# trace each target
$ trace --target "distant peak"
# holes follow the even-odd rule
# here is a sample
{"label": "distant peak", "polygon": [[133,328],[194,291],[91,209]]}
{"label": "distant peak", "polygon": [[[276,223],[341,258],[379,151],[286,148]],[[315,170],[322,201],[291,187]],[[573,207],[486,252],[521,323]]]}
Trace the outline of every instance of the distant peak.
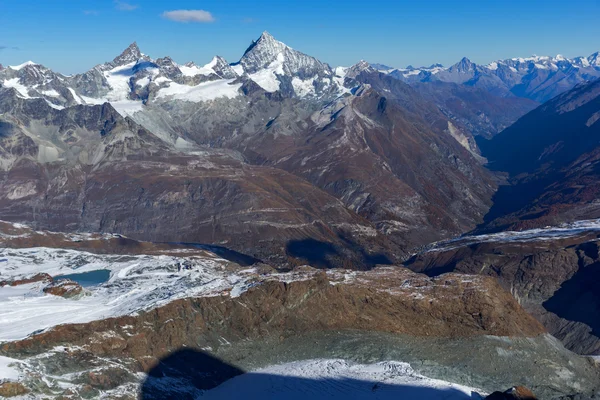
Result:
{"label": "distant peak", "polygon": [[376,72],[376,69],[372,67],[369,63],[364,60],[360,60],[360,61],[348,69],[346,76],[350,78],[354,78],[359,75],[363,72]]}
{"label": "distant peak", "polygon": [[113,63],[119,65],[127,64],[138,60],[143,57],[143,55],[140,50],[136,42],[135,41],[129,45],[120,55],[113,60]]}
{"label": "distant peak", "polygon": [[471,60],[466,57],[463,57],[458,63],[453,66],[453,69],[455,69],[460,72],[464,72],[474,70],[476,66]]}
{"label": "distant peak", "polygon": [[364,60],[360,60],[354,67],[355,67],[359,69],[366,69],[371,67],[371,66],[368,62]]}
{"label": "distant peak", "polygon": [[14,70],[19,70],[25,67],[30,66],[38,65],[38,64],[32,61],[28,61],[26,62],[16,66],[10,66],[8,67]]}

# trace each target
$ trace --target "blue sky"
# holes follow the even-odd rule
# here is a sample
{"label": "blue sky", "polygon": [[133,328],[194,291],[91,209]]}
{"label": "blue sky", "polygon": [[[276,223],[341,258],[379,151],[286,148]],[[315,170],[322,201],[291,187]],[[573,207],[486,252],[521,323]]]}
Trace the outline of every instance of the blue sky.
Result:
{"label": "blue sky", "polygon": [[[362,59],[400,67],[408,65],[428,65],[438,61],[448,66],[466,55],[475,62],[486,63],[496,59],[520,56],[562,54],[568,57],[590,54],[600,49],[600,0],[582,0],[569,2],[548,0],[419,1],[314,0],[262,1],[221,0],[203,1],[181,0],[160,1],[142,0],[0,0],[0,64],[13,65],[32,60],[64,73],[82,72],[98,64],[112,59],[133,41],[137,41],[142,51],[155,58],[169,55],[179,62],[193,61],[203,64],[217,54],[232,62],[237,61],[247,46],[265,30],[287,44],[333,65],[350,65]],[[166,18],[162,13],[175,10],[201,10],[206,13],[174,14],[176,20],[192,16],[197,21],[183,22]]]}

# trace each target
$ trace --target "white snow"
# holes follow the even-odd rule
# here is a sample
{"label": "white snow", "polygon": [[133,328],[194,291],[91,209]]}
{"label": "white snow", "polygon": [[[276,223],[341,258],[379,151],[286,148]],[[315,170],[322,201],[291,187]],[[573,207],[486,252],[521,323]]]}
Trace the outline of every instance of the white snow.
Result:
{"label": "white snow", "polygon": [[183,100],[193,102],[199,102],[208,101],[223,97],[228,98],[235,98],[240,94],[239,90],[243,84],[240,83],[236,84],[232,84],[236,79],[231,79],[227,80],[222,80],[203,82],[196,86],[183,85],[172,82],[167,87],[160,89],[155,98],[169,98]]}
{"label": "white snow", "polygon": [[[133,68],[136,66],[137,62],[130,63],[113,69],[108,71],[104,71],[103,74],[107,81],[111,89],[104,98],[92,98],[84,96],[78,96],[87,104],[103,104],[108,101],[123,117],[133,115],[135,112],[143,110],[143,103],[140,101],[135,101],[128,98],[130,93],[129,80],[134,74]],[[159,70],[155,68],[146,68],[153,75],[158,74]]]}
{"label": "white snow", "polygon": [[73,97],[75,102],[78,104],[82,104],[82,100],[79,96],[75,91],[75,90],[70,87],[68,89]]}
{"label": "white snow", "polygon": [[417,75],[421,73],[421,70],[412,70],[402,75],[406,78],[410,76],[412,76]]}
{"label": "white snow", "polygon": [[202,67],[199,67],[195,64],[179,66],[180,71],[186,76],[190,76],[203,75],[207,76],[215,73],[214,69],[218,61],[216,56],[209,63]]}
{"label": "white snow", "polygon": [[224,259],[197,256],[184,258],[168,256],[139,256],[97,255],[80,251],[44,248],[10,249],[0,249],[0,280],[22,279],[40,273],[46,273],[53,276],[102,270],[110,270],[110,280],[85,288],[85,294],[77,298],[68,299],[43,293],[44,282],[0,287],[0,341],[21,339],[36,331],[46,329],[59,324],[84,322],[133,313],[163,305],[176,299],[197,296],[211,296],[225,293],[238,283],[251,277],[248,273],[238,273],[225,269],[228,264]]}
{"label": "white snow", "polygon": [[60,95],[56,90],[52,89],[50,90],[44,91],[40,91],[41,94],[52,97],[59,97]]}
{"label": "white snow", "polygon": [[14,70],[18,70],[17,71],[27,66],[34,65],[38,65],[34,62],[32,61],[28,61],[26,62],[16,66],[10,66],[8,67]]}
{"label": "white snow", "polygon": [[445,251],[450,249],[468,245],[473,243],[492,242],[520,242],[543,241],[548,241],[573,237],[588,232],[595,232],[600,231],[600,219],[594,219],[592,220],[584,220],[563,224],[559,226],[551,226],[521,231],[507,231],[496,233],[471,236],[464,236],[432,244],[427,251]]}
{"label": "white snow", "polygon": [[124,117],[131,116],[137,112],[143,110],[143,104],[141,101],[127,100],[123,100],[119,101],[114,101],[110,102],[110,103],[120,115]]}
{"label": "white snow", "polygon": [[146,87],[151,81],[151,77],[150,76],[146,76],[136,81],[136,85],[142,88]]}
{"label": "white snow", "polygon": [[233,70],[237,75],[241,76],[244,74],[244,70],[242,65],[240,64],[234,64],[236,65],[231,65],[231,66]]}
{"label": "white snow", "polygon": [[21,363],[19,360],[14,359],[2,356],[0,356],[0,381],[5,380],[19,380],[20,374],[18,370],[15,366]]}
{"label": "white snow", "polygon": [[66,107],[63,106],[61,106],[51,103],[50,101],[46,100],[46,102],[50,107],[55,109],[58,110],[62,110]]}
{"label": "white snow", "polygon": [[339,359],[317,359],[289,363],[272,366],[241,375],[227,381],[216,388],[203,393],[202,399],[238,399],[243,392],[243,399],[256,400],[285,399],[289,400],[346,399],[413,399],[436,400],[482,399],[483,392],[469,387],[426,377],[415,372],[408,363],[389,361],[372,364],[358,364]]}
{"label": "white snow", "polygon": [[316,77],[311,78],[303,80],[295,76],[292,80],[292,85],[296,94],[301,97],[304,97],[315,93],[314,81]]}
{"label": "white snow", "polygon": [[28,88],[20,83],[20,78],[12,78],[14,79],[10,79],[3,82],[3,86],[8,88],[12,88],[16,89],[19,94],[24,98],[28,99],[31,98],[28,93]]}
{"label": "white snow", "polygon": [[284,74],[283,65],[285,61],[285,57],[283,52],[278,53],[276,58],[268,67],[248,76],[266,91],[269,92],[274,92],[280,89],[280,82],[278,79],[276,74],[282,75]]}
{"label": "white snow", "polygon": [[129,84],[129,80],[133,75],[133,68],[136,64],[136,61],[122,66],[121,66],[105,72],[103,74],[111,88],[111,91],[107,94],[106,99],[109,101],[118,101],[127,99],[130,91]]}

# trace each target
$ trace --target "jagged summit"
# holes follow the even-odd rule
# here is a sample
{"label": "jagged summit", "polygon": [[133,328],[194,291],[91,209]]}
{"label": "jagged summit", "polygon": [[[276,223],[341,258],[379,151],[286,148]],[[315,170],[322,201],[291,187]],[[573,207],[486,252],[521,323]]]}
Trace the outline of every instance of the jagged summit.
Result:
{"label": "jagged summit", "polygon": [[451,67],[450,66],[450,70],[455,70],[459,72],[465,72],[472,71],[476,68],[476,64],[466,57],[463,57],[460,61]]}
{"label": "jagged summit", "polygon": [[348,69],[346,76],[350,78],[354,78],[363,72],[371,73],[372,72],[377,72],[377,71],[371,64],[364,60],[360,60],[360,61]]}
{"label": "jagged summit", "polygon": [[259,40],[272,41],[276,41],[276,40],[269,32],[265,30],[265,32],[264,30],[259,38]]}
{"label": "jagged summit", "polygon": [[117,65],[123,65],[131,63],[136,61],[144,57],[140,50],[136,42],[135,41],[127,47],[123,52],[112,61],[112,64]]}

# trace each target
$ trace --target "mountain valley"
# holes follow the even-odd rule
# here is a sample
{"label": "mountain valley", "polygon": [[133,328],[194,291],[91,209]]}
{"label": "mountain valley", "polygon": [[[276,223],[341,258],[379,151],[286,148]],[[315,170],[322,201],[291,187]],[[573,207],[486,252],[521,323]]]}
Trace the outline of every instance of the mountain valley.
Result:
{"label": "mountain valley", "polygon": [[600,397],[600,326],[599,221],[597,161],[600,150],[600,64],[597,54],[574,58],[537,56],[507,59],[480,66],[465,58],[451,67],[395,68],[361,61],[349,67],[334,67],[283,43],[265,31],[232,63],[217,55],[204,66],[145,55],[134,41],[117,58],[70,77],[32,62],[0,69],[0,396],[22,399],[144,398],[234,398],[238,385],[260,399],[328,393],[334,398],[430,398],[483,399],[492,392],[523,384],[543,400]]}

